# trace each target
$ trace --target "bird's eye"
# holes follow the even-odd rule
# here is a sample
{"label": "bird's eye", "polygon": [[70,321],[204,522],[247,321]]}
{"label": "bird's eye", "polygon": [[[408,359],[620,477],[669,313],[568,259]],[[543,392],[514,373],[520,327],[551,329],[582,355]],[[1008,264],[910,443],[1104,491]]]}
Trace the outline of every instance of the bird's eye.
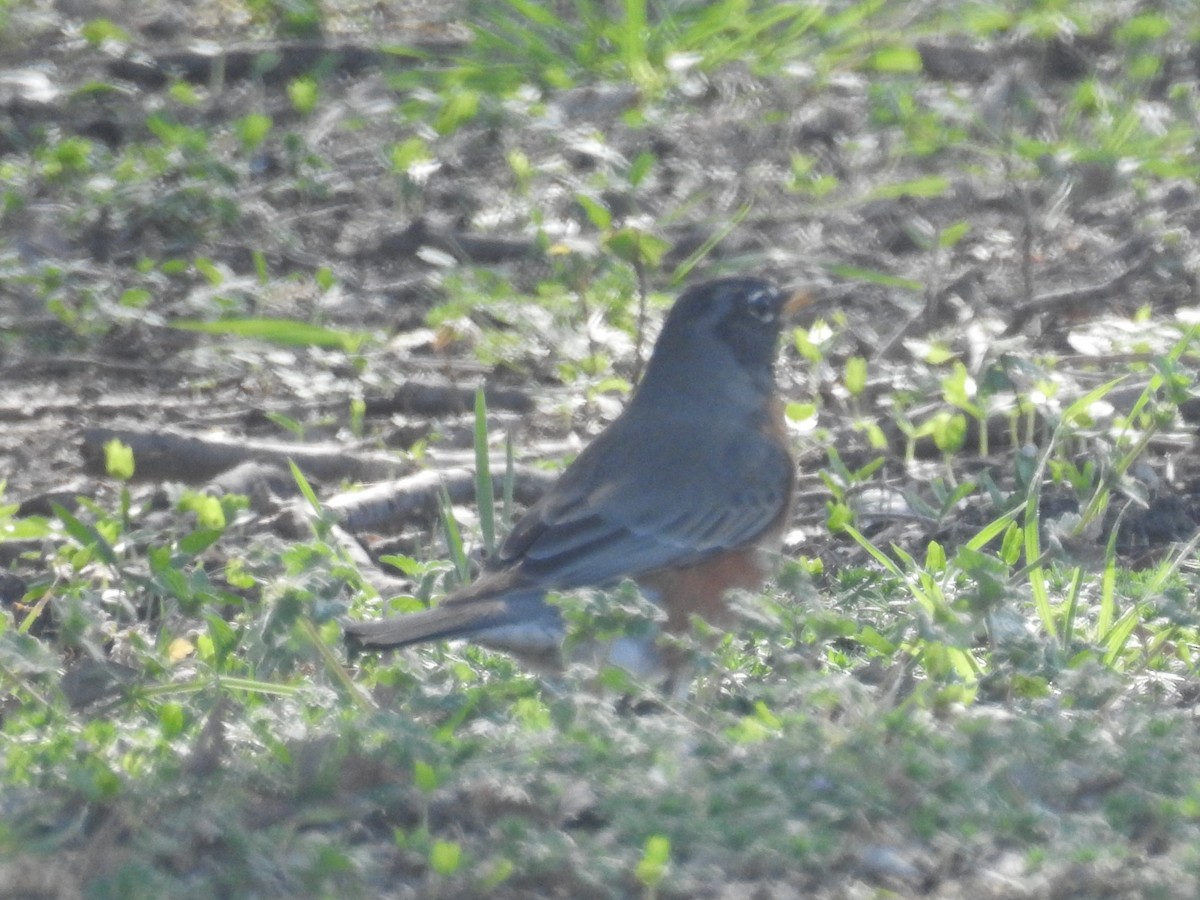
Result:
{"label": "bird's eye", "polygon": [[773,322],[778,316],[776,290],[756,290],[746,297],[746,308],[753,317],[765,323]]}

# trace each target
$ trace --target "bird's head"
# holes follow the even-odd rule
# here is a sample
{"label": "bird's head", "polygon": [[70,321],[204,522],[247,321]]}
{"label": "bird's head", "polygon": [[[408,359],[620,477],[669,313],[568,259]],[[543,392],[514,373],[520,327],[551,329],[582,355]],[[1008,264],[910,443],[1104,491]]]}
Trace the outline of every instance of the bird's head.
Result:
{"label": "bird's head", "polygon": [[[678,381],[681,370],[691,369],[697,377],[732,377],[745,373],[754,384],[769,388],[773,383],[773,369],[778,338],[786,317],[807,302],[807,295],[786,293],[769,281],[754,277],[726,277],[694,285],[684,292],[669,312],[659,336],[646,372],[646,382],[661,378]],[[740,372],[722,372],[723,359],[735,362]]]}

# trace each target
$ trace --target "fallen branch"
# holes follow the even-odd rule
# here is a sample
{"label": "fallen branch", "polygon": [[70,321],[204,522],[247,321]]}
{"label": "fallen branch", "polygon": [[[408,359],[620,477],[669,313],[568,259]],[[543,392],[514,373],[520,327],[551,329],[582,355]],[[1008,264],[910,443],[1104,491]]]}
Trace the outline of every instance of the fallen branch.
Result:
{"label": "fallen branch", "polygon": [[169,432],[141,432],[128,429],[90,428],[83,431],[81,448],[86,471],[94,476],[106,474],[104,446],[114,439],[132,448],[135,462],[134,480],[178,481],[188,484],[203,484],[234,467],[250,461],[285,467],[290,459],[311,479],[328,482],[346,479],[366,481],[397,477],[412,469],[411,462],[389,454],[373,452],[351,452],[341,445],[310,445],[251,440],[235,436],[210,436],[200,437]]}
{"label": "fallen branch", "polygon": [[206,49],[183,48],[150,55],[132,54],[111,61],[108,65],[109,74],[148,89],[162,89],[177,77],[198,84],[211,85],[216,80],[231,83],[253,78],[268,84],[282,84],[298,76],[321,69],[331,74],[356,75],[368,69],[411,66],[430,57],[445,56],[460,52],[465,43],[450,36],[444,39],[417,39],[406,42],[410,49],[380,49],[376,42],[364,43],[347,40],[307,40],[259,42],[222,47],[211,52]]}
{"label": "fallen branch", "polygon": [[[453,504],[469,503],[475,498],[475,472],[470,468],[456,467],[447,469],[429,469],[389,482],[372,485],[361,490],[333,496],[324,502],[324,507],[338,514],[341,525],[350,532],[376,531],[393,532],[414,521],[426,522],[436,516],[443,487]],[[523,505],[530,505],[540,498],[555,477],[552,473],[520,464],[514,468],[513,497]],[[492,480],[497,492],[502,489],[502,479],[497,477]]]}
{"label": "fallen branch", "polygon": [[365,247],[356,254],[359,258],[379,256],[390,259],[414,257],[422,248],[432,248],[447,254],[460,261],[481,264],[492,264],[512,260],[533,258],[542,254],[534,239],[520,238],[496,238],[434,228],[419,217],[402,230],[385,233],[369,247]]}
{"label": "fallen branch", "polygon": [[[401,385],[389,396],[365,397],[365,414],[370,417],[402,413],[414,415],[431,416],[470,411],[474,408],[477,387],[460,385],[445,381],[418,381],[410,380]],[[484,397],[489,409],[504,409],[516,412],[527,412],[533,408],[534,402],[526,392],[516,389],[484,386]]]}

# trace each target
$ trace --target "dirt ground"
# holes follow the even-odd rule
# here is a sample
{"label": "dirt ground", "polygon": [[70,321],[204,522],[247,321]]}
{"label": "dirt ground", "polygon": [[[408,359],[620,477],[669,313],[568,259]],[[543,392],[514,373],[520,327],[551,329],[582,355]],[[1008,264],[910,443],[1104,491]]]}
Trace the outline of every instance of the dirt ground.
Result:
{"label": "dirt ground", "polygon": [[[608,204],[618,220],[649,227],[668,241],[667,267],[718,236],[700,269],[755,271],[815,293],[811,316],[846,322],[820,371],[807,372],[790,356],[795,399],[819,393],[842,455],[872,452],[845,422],[854,412],[835,382],[845,358],[863,355],[872,367],[864,405],[898,389],[932,402],[939,389],[913,361],[931,344],[947,348],[977,377],[1002,372],[1006,358],[1066,357],[1067,374],[1089,388],[1111,357],[1159,338],[1152,324],[1195,302],[1196,185],[1186,178],[1150,178],[1120,157],[1005,159],[1004,146],[1062,132],[1079,81],[1117,65],[1111,36],[1009,39],[987,46],[936,35],[918,43],[925,71],[902,90],[849,71],[820,81],[800,63],[764,78],[734,65],[712,75],[697,73],[632,126],[625,115],[640,99],[629,86],[605,84],[492,101],[469,125],[436,140],[436,159],[417,178],[399,179],[387,164],[386,149],[422,131],[401,117],[414,97],[389,88],[389,76],[408,62],[382,57],[350,7],[321,59],[306,42],[249,42],[249,24],[223,20],[217,5],[147,7],[130,16],[120,5],[82,4],[15,14],[7,50],[1,150],[14,168],[5,220],[4,466],[9,496],[20,500],[84,483],[77,439],[89,427],[175,428],[190,432],[229,426],[238,434],[279,437],[271,412],[292,416],[312,435],[335,433],[325,413],[419,375],[447,376],[457,384],[517,382],[537,401],[556,393],[555,351],[579,347],[546,323],[517,358],[489,368],[472,359],[470,333],[427,331],[424,316],[454,289],[456,269],[493,270],[522,291],[554,278],[597,279],[596,236],[577,199],[583,193]],[[284,316],[390,337],[372,348],[363,372],[347,371],[342,358],[300,348],[252,358],[213,350],[222,342],[169,328],[172,320],[210,317],[214,308],[263,316]],[[149,140],[154,115],[209,136],[177,147],[156,178],[111,182],[100,161],[86,177],[37,178],[20,163],[39,147],[85,137],[101,161]],[[381,35],[453,59],[470,37],[453,10],[392,3],[365,16]],[[1195,77],[1195,59],[1184,46],[1145,89],[1143,116],[1171,116],[1170,88]],[[311,118],[298,114],[286,91],[288,76],[319,63],[321,102]],[[266,143],[246,153],[229,136],[229,123],[252,112],[270,115],[275,129]],[[102,15],[128,30],[130,45],[90,47],[69,27]],[[928,156],[893,151],[904,129],[936,128],[963,138],[934,142]],[[382,440],[409,444],[436,429],[417,415]],[[242,49],[214,76],[211,49],[189,49],[199,38]],[[647,152],[656,162],[636,189],[621,178],[622,167]],[[888,109],[912,98],[928,121],[883,121]],[[195,104],[173,102],[166,89],[179,76],[199,93]],[[833,195],[816,196],[794,184],[827,176],[838,179]],[[336,287],[322,291],[308,277],[326,268]],[[949,247],[936,239],[962,223],[970,228]],[[512,154],[526,157],[532,176],[513,175]],[[150,303],[128,304],[130,290],[151,292]],[[811,166],[804,177],[792,176],[797,154]],[[188,262],[209,262],[217,284]]]}

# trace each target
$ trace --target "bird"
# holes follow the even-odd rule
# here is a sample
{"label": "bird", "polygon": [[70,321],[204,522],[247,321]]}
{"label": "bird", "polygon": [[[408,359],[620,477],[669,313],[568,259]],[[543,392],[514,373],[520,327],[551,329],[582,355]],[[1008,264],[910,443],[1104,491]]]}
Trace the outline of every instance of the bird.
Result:
{"label": "bird", "polygon": [[[795,475],[774,368],[784,318],[807,301],[806,294],[789,295],[767,279],[744,276],[716,278],[688,287],[669,310],[640,381],[623,411],[577,455],[543,496],[524,513],[473,582],[450,592],[435,607],[383,619],[344,621],[347,642],[359,649],[386,649],[435,640],[462,638],[507,652],[535,668],[557,667],[565,629],[559,608],[547,600],[547,593],[611,587],[628,578],[661,609],[665,633],[685,635],[695,615],[721,629],[734,623],[727,593],[760,588],[770,570],[791,513]],[[678,693],[687,666],[679,651],[650,640],[633,638],[610,645],[607,661]]]}

